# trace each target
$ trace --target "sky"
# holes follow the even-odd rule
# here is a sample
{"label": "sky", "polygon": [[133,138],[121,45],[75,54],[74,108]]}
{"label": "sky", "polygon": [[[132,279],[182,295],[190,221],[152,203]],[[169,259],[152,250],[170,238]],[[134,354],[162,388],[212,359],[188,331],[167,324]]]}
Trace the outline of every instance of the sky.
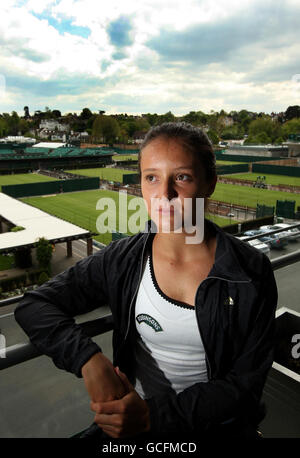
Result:
{"label": "sky", "polygon": [[88,106],[94,113],[104,109],[107,114],[122,113],[137,115],[144,113],[165,113],[171,110],[177,117],[193,111],[247,110],[267,113],[285,111],[289,105],[300,105],[300,0],[180,0],[6,0],[0,2],[0,113],[15,111],[22,115],[24,106],[28,106],[31,114],[36,110],[57,109],[63,113],[78,112]]}

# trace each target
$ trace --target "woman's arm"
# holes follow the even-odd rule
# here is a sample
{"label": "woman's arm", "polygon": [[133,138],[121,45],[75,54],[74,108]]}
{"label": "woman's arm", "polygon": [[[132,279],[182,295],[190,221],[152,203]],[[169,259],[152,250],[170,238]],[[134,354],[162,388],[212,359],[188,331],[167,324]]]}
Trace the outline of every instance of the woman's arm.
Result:
{"label": "woman's arm", "polygon": [[106,282],[104,265],[106,248],[94,255],[84,259],[35,290],[25,294],[15,311],[15,319],[28,335],[32,343],[44,354],[51,357],[57,367],[73,373],[79,377],[83,377],[88,392],[92,401],[99,401],[116,399],[125,395],[125,387],[115,372],[112,364],[102,353],[98,345],[82,331],[81,327],[75,323],[74,317],[88,312],[108,303]]}
{"label": "woman's arm", "polygon": [[84,259],[44,284],[36,290],[25,293],[15,311],[15,319],[24,330],[38,350],[50,357],[58,368],[67,370],[81,377],[81,366],[94,354],[100,351],[99,347],[87,336],[83,332],[79,325],[75,324],[74,316],[88,312],[107,303],[107,297],[105,289],[105,282],[101,273],[104,254],[100,252]]}

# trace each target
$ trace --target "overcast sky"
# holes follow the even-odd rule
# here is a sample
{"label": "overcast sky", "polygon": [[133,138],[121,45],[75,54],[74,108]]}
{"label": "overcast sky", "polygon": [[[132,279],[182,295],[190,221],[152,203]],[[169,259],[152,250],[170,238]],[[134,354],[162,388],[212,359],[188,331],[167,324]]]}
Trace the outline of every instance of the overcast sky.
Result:
{"label": "overcast sky", "polygon": [[31,113],[46,106],[63,112],[79,112],[86,106],[93,111],[104,110],[108,113],[140,114],[149,112],[162,114],[170,110],[176,115],[183,115],[190,111],[233,110],[245,109],[264,112],[283,111],[290,105],[300,104],[300,0],[180,0],[1,0],[0,5],[0,113],[15,111],[23,115],[23,106],[28,105]]}

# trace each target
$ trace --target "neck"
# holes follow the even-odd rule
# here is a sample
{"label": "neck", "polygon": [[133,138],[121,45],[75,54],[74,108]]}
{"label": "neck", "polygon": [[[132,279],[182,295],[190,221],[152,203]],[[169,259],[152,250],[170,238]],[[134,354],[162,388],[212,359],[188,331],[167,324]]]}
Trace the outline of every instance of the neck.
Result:
{"label": "neck", "polygon": [[187,262],[199,257],[200,256],[205,256],[215,251],[215,236],[209,230],[209,229],[205,223],[203,241],[199,243],[188,244],[185,239],[192,236],[183,232],[181,233],[164,233],[160,232],[156,233],[154,238],[155,244],[161,253],[174,260],[182,262]]}

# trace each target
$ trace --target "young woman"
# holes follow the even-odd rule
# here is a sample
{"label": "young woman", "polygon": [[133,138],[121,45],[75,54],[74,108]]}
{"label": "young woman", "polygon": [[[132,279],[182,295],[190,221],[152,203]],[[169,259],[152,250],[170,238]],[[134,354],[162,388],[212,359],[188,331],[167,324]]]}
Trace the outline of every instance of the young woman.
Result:
{"label": "young woman", "polygon": [[[185,225],[185,210],[189,207],[195,231],[201,220],[197,199],[205,199],[213,193],[216,182],[215,156],[207,136],[200,129],[185,123],[167,123],[150,129],[142,145],[139,160],[140,166],[142,195],[151,213],[148,230],[112,243],[99,252],[81,261],[32,292],[26,293],[15,313],[16,319],[39,350],[51,357],[56,365],[83,378],[91,400],[91,407],[95,414],[94,424],[82,437],[100,433],[112,438],[124,438],[159,435],[163,438],[181,434],[197,437],[217,436],[254,437],[260,414],[260,401],[265,380],[272,363],[274,319],[277,302],[277,290],[269,259],[254,248],[226,233],[205,219],[203,237],[199,243],[188,243],[193,235]],[[114,321],[113,364],[104,356],[100,348],[75,325],[73,317],[97,308],[102,304],[110,304]],[[168,231],[164,230],[164,215],[168,221]]]}

